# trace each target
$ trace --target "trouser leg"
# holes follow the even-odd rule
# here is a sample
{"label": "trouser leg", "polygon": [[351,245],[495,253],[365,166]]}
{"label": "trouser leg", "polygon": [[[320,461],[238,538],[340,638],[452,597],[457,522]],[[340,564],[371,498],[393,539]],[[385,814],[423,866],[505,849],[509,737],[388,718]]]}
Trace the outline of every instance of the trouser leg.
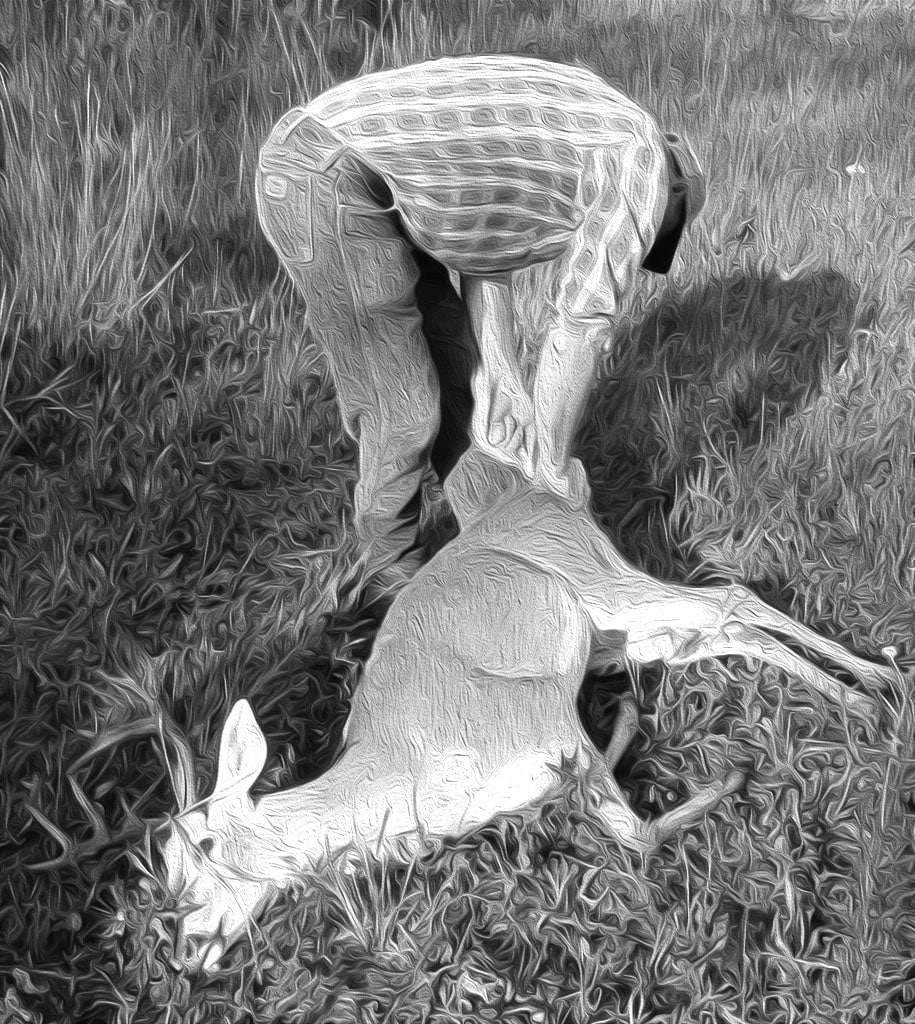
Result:
{"label": "trouser leg", "polygon": [[358,444],[358,478],[354,495],[355,526],[372,570],[390,562],[415,543],[418,526],[419,489],[439,423],[439,385],[424,336],[415,291],[419,273],[412,249],[400,233],[396,219],[385,207],[367,172],[347,155],[325,170],[311,170],[288,145],[263,149],[258,180],[258,207],[264,232],[307,303],[309,323],[316,341],[327,357],[334,378],[344,429]]}

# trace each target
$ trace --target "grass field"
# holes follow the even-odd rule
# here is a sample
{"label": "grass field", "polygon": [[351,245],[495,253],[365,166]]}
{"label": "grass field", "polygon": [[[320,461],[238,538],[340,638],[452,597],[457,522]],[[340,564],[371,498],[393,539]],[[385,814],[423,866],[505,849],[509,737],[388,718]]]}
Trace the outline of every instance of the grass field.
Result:
{"label": "grass field", "polygon": [[[915,21],[907,2],[544,0],[377,0],[199,0],[194,4],[4,0],[0,23],[0,1021],[628,1022],[895,1024],[915,1021],[915,719],[910,678],[889,696],[881,736],[870,739],[777,672],[738,662],[637,678],[643,729],[620,774],[641,813],[657,813],[732,764],[748,772],[748,784],[697,828],[641,861],[601,834],[570,785],[530,821],[502,820],[414,865],[310,878],[271,907],[222,973],[205,983],[168,967],[170,940],[156,887],[144,876],[143,842],[173,802],[154,737],[133,735],[70,775],[67,770],[100,732],[137,729],[163,706],[190,737],[205,782],[225,711],[247,695],[272,743],[264,789],[309,778],[331,758],[373,626],[354,610],[348,515],[354,451],[342,436],[328,374],[303,326],[303,311],[255,224],[251,181],[258,145],[285,108],[352,74],[439,54],[509,50],[581,62],[600,71],[693,142],[709,171],[709,202],[667,281],[645,280],[599,380],[581,442],[603,527],[633,560],[667,579],[744,581],[770,602],[871,658],[895,644],[903,666],[915,660]],[[32,866],[91,836],[93,813],[118,833],[111,843],[46,870]],[[523,281],[520,315],[536,347],[539,293],[535,270]]]}

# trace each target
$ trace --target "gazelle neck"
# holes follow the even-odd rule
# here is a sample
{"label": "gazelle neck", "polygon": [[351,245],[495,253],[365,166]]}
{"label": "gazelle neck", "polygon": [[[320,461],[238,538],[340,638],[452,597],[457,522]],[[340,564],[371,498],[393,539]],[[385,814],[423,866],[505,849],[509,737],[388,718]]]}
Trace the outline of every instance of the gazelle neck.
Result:
{"label": "gazelle neck", "polygon": [[[402,788],[404,797],[410,790],[410,782],[404,778],[404,786],[391,785],[391,777],[382,788],[348,750],[343,758],[323,775],[307,784],[265,795],[255,804],[254,815],[264,854],[264,868],[272,881],[281,882],[304,870],[314,868],[323,861],[331,860],[349,848],[359,849],[371,836],[374,850],[379,851],[392,847],[397,837],[415,830],[416,824],[407,799],[399,799]],[[352,858],[347,858],[342,863],[352,862]]]}

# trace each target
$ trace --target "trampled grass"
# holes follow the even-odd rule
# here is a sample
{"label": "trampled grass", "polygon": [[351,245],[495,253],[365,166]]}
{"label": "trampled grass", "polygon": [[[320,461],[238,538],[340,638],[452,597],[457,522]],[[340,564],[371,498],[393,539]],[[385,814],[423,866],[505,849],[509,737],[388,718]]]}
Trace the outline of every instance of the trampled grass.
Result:
{"label": "trampled grass", "polygon": [[[915,23],[906,3],[794,0],[736,4],[649,0],[431,4],[360,0],[45,3],[8,0],[0,14],[0,701],[0,1021],[353,1021],[898,1022],[915,1020],[912,683],[899,682],[880,737],[870,740],[777,672],[736,662],[635,679],[643,730],[620,773],[641,812],[654,814],[732,764],[747,770],[748,784],[698,827],[642,863],[599,832],[574,784],[526,820],[502,820],[416,864],[309,878],[269,909],[223,973],[205,984],[168,967],[169,934],[142,868],[144,834],[173,804],[154,735],[141,724],[163,706],[189,736],[206,779],[224,713],[237,696],[248,695],[272,743],[265,788],[307,778],[329,762],[372,627],[352,606],[353,554],[347,531],[353,448],[343,439],[326,370],[302,325],[302,310],[255,225],[251,188],[256,148],[284,108],[356,72],[444,53],[510,50],[587,63],[691,138],[709,170],[709,202],[668,282],[644,281],[598,384],[581,442],[604,527],[631,558],[668,579],[738,579],[817,629],[874,658],[890,643],[911,660],[915,534],[912,429],[915,400]],[[123,837],[51,870],[32,867],[91,835],[93,812]],[[140,731],[72,774],[66,771],[101,732]],[[518,309],[534,347],[541,292],[531,271]],[[610,706],[597,689],[593,717]]]}

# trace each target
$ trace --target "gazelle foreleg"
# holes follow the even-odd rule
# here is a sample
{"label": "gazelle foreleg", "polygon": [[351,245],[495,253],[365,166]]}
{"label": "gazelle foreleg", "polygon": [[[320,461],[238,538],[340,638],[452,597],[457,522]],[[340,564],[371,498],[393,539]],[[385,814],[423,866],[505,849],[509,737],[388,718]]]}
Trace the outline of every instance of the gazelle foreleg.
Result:
{"label": "gazelle foreleg", "polygon": [[665,813],[651,823],[655,841],[659,844],[674,835],[682,829],[699,821],[711,810],[715,808],[725,796],[732,794],[742,786],[745,778],[744,774],[738,770],[732,770],[722,778],[701,788],[698,792],[678,806]]}
{"label": "gazelle foreleg", "polygon": [[610,772],[615,771],[622,757],[637,734],[638,728],[638,706],[634,697],[627,693],[620,698],[618,704],[616,718],[614,722],[610,740],[603,754],[604,759]]}

